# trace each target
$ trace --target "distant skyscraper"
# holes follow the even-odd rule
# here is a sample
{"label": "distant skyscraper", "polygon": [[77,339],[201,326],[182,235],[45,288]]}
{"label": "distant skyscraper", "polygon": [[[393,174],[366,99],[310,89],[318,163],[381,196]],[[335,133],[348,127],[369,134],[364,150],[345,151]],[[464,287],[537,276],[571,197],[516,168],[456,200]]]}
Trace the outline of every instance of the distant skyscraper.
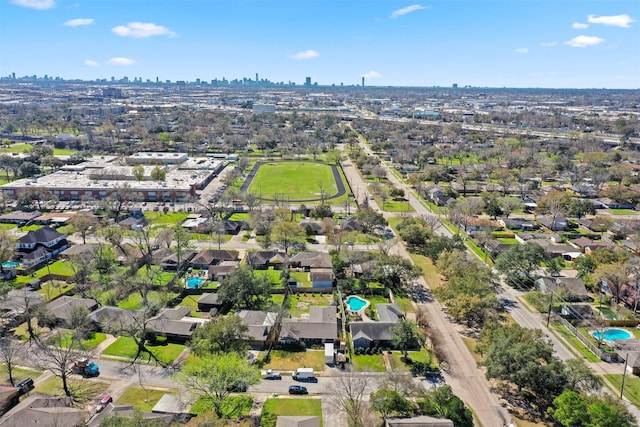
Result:
{"label": "distant skyscraper", "polygon": [[362,87],[366,86],[365,85],[365,78],[363,75],[362,80]]}
{"label": "distant skyscraper", "polygon": [[259,82],[259,77],[258,73],[256,73],[256,77],[255,78],[256,82]]}
{"label": "distant skyscraper", "polygon": [[311,86],[311,77],[306,77],[305,82],[305,86]]}
{"label": "distant skyscraper", "polygon": [[452,87],[454,88],[452,89],[457,89],[458,88],[458,84],[456,83],[454,83]]}

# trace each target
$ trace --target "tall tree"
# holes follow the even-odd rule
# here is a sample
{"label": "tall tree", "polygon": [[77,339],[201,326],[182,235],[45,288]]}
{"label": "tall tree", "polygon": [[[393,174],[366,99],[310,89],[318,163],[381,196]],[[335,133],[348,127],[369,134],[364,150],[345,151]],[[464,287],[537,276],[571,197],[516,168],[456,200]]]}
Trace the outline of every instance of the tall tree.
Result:
{"label": "tall tree", "polygon": [[251,310],[261,309],[268,300],[270,296],[270,284],[266,276],[258,276],[248,265],[240,265],[235,271],[223,279],[218,291],[218,297],[221,304],[229,304],[235,307],[243,308]]}
{"label": "tall tree", "polygon": [[506,280],[513,285],[520,287],[528,287],[532,285],[534,281],[536,269],[548,258],[547,252],[538,244],[529,242],[519,245],[515,245],[511,248],[498,256],[495,266],[498,271],[506,276]]}
{"label": "tall tree", "polygon": [[196,397],[201,397],[212,406],[214,412],[218,418],[228,418],[238,411],[237,403],[230,399],[231,392],[240,385],[249,386],[256,384],[260,381],[260,374],[257,367],[248,363],[245,357],[233,353],[221,353],[214,356],[204,357],[186,365],[182,369],[175,377],[182,384]]}
{"label": "tall tree", "polygon": [[283,248],[286,254],[288,254],[289,249],[293,247],[294,245],[304,243],[306,238],[306,233],[303,227],[298,224],[299,223],[286,221],[277,223],[273,228],[271,234],[271,239],[273,243]]}
{"label": "tall tree", "polygon": [[191,342],[191,346],[195,354],[202,356],[219,353],[231,352],[235,352],[239,354],[244,354],[248,348],[247,342],[249,338],[248,331],[248,325],[241,320],[237,315],[228,315],[226,316],[216,316],[211,321],[204,324],[195,330]]}
{"label": "tall tree", "polygon": [[405,319],[401,319],[397,325],[391,327],[390,330],[394,345],[401,351],[405,360],[408,360],[408,350],[422,347],[424,344],[424,337],[414,323]]}
{"label": "tall tree", "polygon": [[20,358],[18,351],[18,342],[7,337],[0,337],[0,360],[4,366],[10,383],[13,386],[15,386],[15,382],[14,373],[16,366],[19,362]]}
{"label": "tall tree", "polygon": [[336,409],[347,414],[347,418],[350,426],[355,427],[365,427],[365,412],[367,412],[365,404],[365,395],[370,378],[363,373],[347,370],[342,372],[337,376],[333,378],[333,381],[329,387],[329,391],[331,396],[330,403]]}

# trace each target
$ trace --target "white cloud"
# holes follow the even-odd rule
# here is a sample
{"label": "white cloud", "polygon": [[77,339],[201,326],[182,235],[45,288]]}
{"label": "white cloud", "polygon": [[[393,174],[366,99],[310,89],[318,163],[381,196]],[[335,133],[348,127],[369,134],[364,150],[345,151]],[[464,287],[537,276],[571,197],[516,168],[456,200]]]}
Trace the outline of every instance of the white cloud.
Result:
{"label": "white cloud", "polygon": [[629,28],[631,23],[636,21],[626,14],[621,15],[607,16],[601,16],[597,17],[594,15],[588,15],[588,21],[589,23],[606,25],[611,26],[615,26],[625,28]]}
{"label": "white cloud", "polygon": [[112,32],[122,37],[145,38],[149,38],[149,37],[166,35],[170,37],[175,37],[176,33],[168,28],[151,23],[131,22],[126,25],[117,26],[112,28]]}
{"label": "white cloud", "polygon": [[392,18],[397,18],[397,17],[405,15],[412,12],[420,10],[427,9],[428,8],[419,4],[415,4],[404,8],[398,9],[392,12],[391,17]]}
{"label": "white cloud", "polygon": [[381,74],[375,71],[370,71],[361,76],[367,79],[377,78],[381,78],[382,76]]}
{"label": "white cloud", "polygon": [[545,47],[552,47],[557,45],[559,43],[556,41],[552,41],[550,42],[542,42],[541,41],[540,46]]}
{"label": "white cloud", "polygon": [[589,27],[589,25],[588,24],[575,22],[575,23],[572,24],[572,28],[575,29],[585,29]]}
{"label": "white cloud", "polygon": [[594,36],[587,36],[581,35],[574,38],[570,40],[565,42],[565,44],[574,47],[584,47],[593,46],[602,43],[604,39]]}
{"label": "white cloud", "polygon": [[24,7],[39,10],[44,10],[54,8],[56,4],[55,0],[10,0],[13,4]]}
{"label": "white cloud", "polygon": [[108,60],[107,63],[111,65],[124,66],[128,66],[132,65],[136,63],[136,61],[132,59],[123,57],[115,57]]}
{"label": "white cloud", "polygon": [[85,66],[90,67],[94,67],[94,68],[99,66],[99,63],[97,61],[91,60],[85,60],[84,63]]}
{"label": "white cloud", "polygon": [[94,19],[88,18],[77,18],[79,19],[74,19],[66,21],[63,25],[66,26],[75,27],[82,26],[86,26],[90,25],[94,23]]}
{"label": "white cloud", "polygon": [[515,51],[518,54],[527,54],[529,50],[528,48],[516,48]]}
{"label": "white cloud", "polygon": [[302,51],[297,53],[293,55],[291,55],[291,58],[299,60],[305,60],[315,58],[319,56],[319,52],[312,50],[305,50],[307,51]]}

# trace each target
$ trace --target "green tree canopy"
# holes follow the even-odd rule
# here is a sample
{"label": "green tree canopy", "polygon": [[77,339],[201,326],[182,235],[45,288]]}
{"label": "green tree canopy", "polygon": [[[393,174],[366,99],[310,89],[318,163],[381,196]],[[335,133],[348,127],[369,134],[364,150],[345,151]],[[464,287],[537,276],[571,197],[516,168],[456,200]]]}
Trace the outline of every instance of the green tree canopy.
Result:
{"label": "green tree canopy", "polygon": [[528,242],[520,245],[515,245],[498,256],[495,266],[498,271],[506,276],[506,280],[513,285],[517,287],[528,287],[532,285],[535,278],[534,273],[537,268],[548,258],[547,252],[539,244]]}
{"label": "green tree canopy", "polygon": [[248,338],[248,326],[236,315],[229,315],[225,316],[216,316],[209,322],[205,323],[195,330],[191,342],[191,347],[196,355],[203,356],[210,354],[229,352],[236,352],[242,355],[248,348],[246,342]]}
{"label": "green tree canopy", "polygon": [[262,308],[269,298],[270,284],[266,276],[258,276],[248,265],[240,265],[233,273],[224,278],[218,291],[218,297],[221,304],[229,304],[236,307],[254,310]]}
{"label": "green tree canopy", "polygon": [[424,344],[424,337],[415,324],[405,319],[401,319],[398,324],[390,328],[390,332],[392,336],[394,344],[397,348],[401,350],[405,359],[408,357],[408,350],[419,348]]}
{"label": "green tree canopy", "polygon": [[418,402],[420,412],[424,415],[447,418],[451,420],[456,427],[473,427],[474,425],[472,412],[467,408],[462,400],[453,394],[451,387],[448,385],[443,385],[428,393],[423,399]]}
{"label": "green tree canopy", "polygon": [[[239,386],[250,386],[256,384],[260,381],[260,373],[257,367],[248,363],[245,357],[235,353],[221,353],[214,356],[205,357],[183,366],[182,370],[176,375],[176,379],[182,384],[195,396],[203,398],[211,405],[214,412],[219,418],[227,418],[237,410],[229,394]],[[237,402],[242,405],[245,402]]]}
{"label": "green tree canopy", "polygon": [[410,400],[406,399],[398,392],[394,390],[380,389],[370,395],[371,408],[380,413],[383,418],[391,416],[410,416],[414,409],[414,405]]}

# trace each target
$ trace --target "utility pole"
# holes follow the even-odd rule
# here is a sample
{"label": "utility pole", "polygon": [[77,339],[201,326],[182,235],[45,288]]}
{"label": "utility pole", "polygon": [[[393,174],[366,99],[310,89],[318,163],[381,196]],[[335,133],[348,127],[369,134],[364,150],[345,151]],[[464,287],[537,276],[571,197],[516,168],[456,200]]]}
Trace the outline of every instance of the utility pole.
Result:
{"label": "utility pole", "polygon": [[625,361],[623,374],[622,383],[621,381],[620,399],[623,399],[623,394],[625,381],[627,369],[627,366],[629,354],[628,351],[625,356]]}
{"label": "utility pole", "polygon": [[553,292],[551,292],[550,297],[548,310],[548,314],[547,319],[546,326],[549,327],[550,319],[552,310],[553,296]]}

